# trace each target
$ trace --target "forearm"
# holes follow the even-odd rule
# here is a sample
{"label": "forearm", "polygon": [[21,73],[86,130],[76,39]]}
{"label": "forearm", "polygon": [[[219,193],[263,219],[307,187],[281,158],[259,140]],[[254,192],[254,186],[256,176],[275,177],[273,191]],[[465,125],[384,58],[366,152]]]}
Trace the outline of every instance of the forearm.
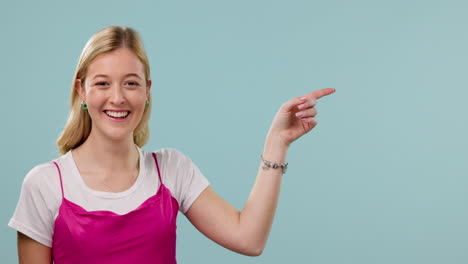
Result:
{"label": "forearm", "polygon": [[[278,202],[282,177],[282,168],[272,169],[274,168],[262,169],[263,163],[260,161],[257,177],[249,197],[243,209],[240,214],[240,225],[242,234],[248,242],[249,246],[254,248],[261,253],[266,243],[273,221]],[[274,163],[285,163],[287,153],[289,146],[283,143],[278,136],[269,133],[266,140],[263,153],[263,158]]]}

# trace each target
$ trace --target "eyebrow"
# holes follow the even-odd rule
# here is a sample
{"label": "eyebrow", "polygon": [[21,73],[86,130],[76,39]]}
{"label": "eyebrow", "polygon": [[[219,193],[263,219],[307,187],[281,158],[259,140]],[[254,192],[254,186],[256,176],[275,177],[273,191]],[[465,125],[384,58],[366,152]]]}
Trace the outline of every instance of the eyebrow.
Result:
{"label": "eyebrow", "polygon": [[[124,76],[125,77],[134,76],[140,79],[142,79],[138,74],[134,73],[129,73]],[[96,75],[91,79],[93,80],[99,77],[109,77],[108,75],[102,74],[98,74]]]}

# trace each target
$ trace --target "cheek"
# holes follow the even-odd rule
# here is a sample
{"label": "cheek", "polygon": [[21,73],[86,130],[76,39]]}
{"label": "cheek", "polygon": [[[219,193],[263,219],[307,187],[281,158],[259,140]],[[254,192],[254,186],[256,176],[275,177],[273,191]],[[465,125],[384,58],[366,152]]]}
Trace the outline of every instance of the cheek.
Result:
{"label": "cheek", "polygon": [[101,92],[90,89],[87,94],[87,97],[86,102],[88,106],[88,111],[91,117],[98,115],[103,106],[105,102],[105,96],[106,95]]}
{"label": "cheek", "polygon": [[89,93],[88,97],[87,98],[87,104],[90,105],[95,108],[98,107],[100,107],[105,101],[105,97],[103,94],[97,93]]}
{"label": "cheek", "polygon": [[144,94],[138,93],[140,94],[132,94],[127,97],[129,102],[131,102],[132,103],[134,107],[138,107],[143,106],[143,108],[146,101],[146,96]]}

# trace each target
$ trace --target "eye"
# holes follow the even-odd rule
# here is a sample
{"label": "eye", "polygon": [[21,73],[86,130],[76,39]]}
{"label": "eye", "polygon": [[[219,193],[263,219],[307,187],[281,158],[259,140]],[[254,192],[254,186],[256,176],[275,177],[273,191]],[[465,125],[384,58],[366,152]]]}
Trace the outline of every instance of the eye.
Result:
{"label": "eye", "polygon": [[133,86],[138,86],[139,84],[138,83],[133,81],[131,81],[127,82],[128,85]]}
{"label": "eye", "polygon": [[100,86],[104,86],[109,84],[108,83],[103,81],[102,82],[98,82],[94,85]]}
{"label": "eye", "polygon": [[129,88],[127,89],[132,89],[132,90],[136,89],[140,86],[138,82],[134,81],[129,81],[125,83],[125,87]]}

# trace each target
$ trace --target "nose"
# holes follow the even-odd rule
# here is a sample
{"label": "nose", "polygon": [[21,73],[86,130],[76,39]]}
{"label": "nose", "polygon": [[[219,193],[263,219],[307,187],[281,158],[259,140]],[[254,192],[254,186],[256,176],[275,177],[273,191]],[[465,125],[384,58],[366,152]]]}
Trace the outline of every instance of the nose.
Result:
{"label": "nose", "polygon": [[116,84],[112,90],[112,93],[110,99],[110,103],[117,105],[120,105],[125,104],[126,100],[125,96],[122,89],[123,88]]}

